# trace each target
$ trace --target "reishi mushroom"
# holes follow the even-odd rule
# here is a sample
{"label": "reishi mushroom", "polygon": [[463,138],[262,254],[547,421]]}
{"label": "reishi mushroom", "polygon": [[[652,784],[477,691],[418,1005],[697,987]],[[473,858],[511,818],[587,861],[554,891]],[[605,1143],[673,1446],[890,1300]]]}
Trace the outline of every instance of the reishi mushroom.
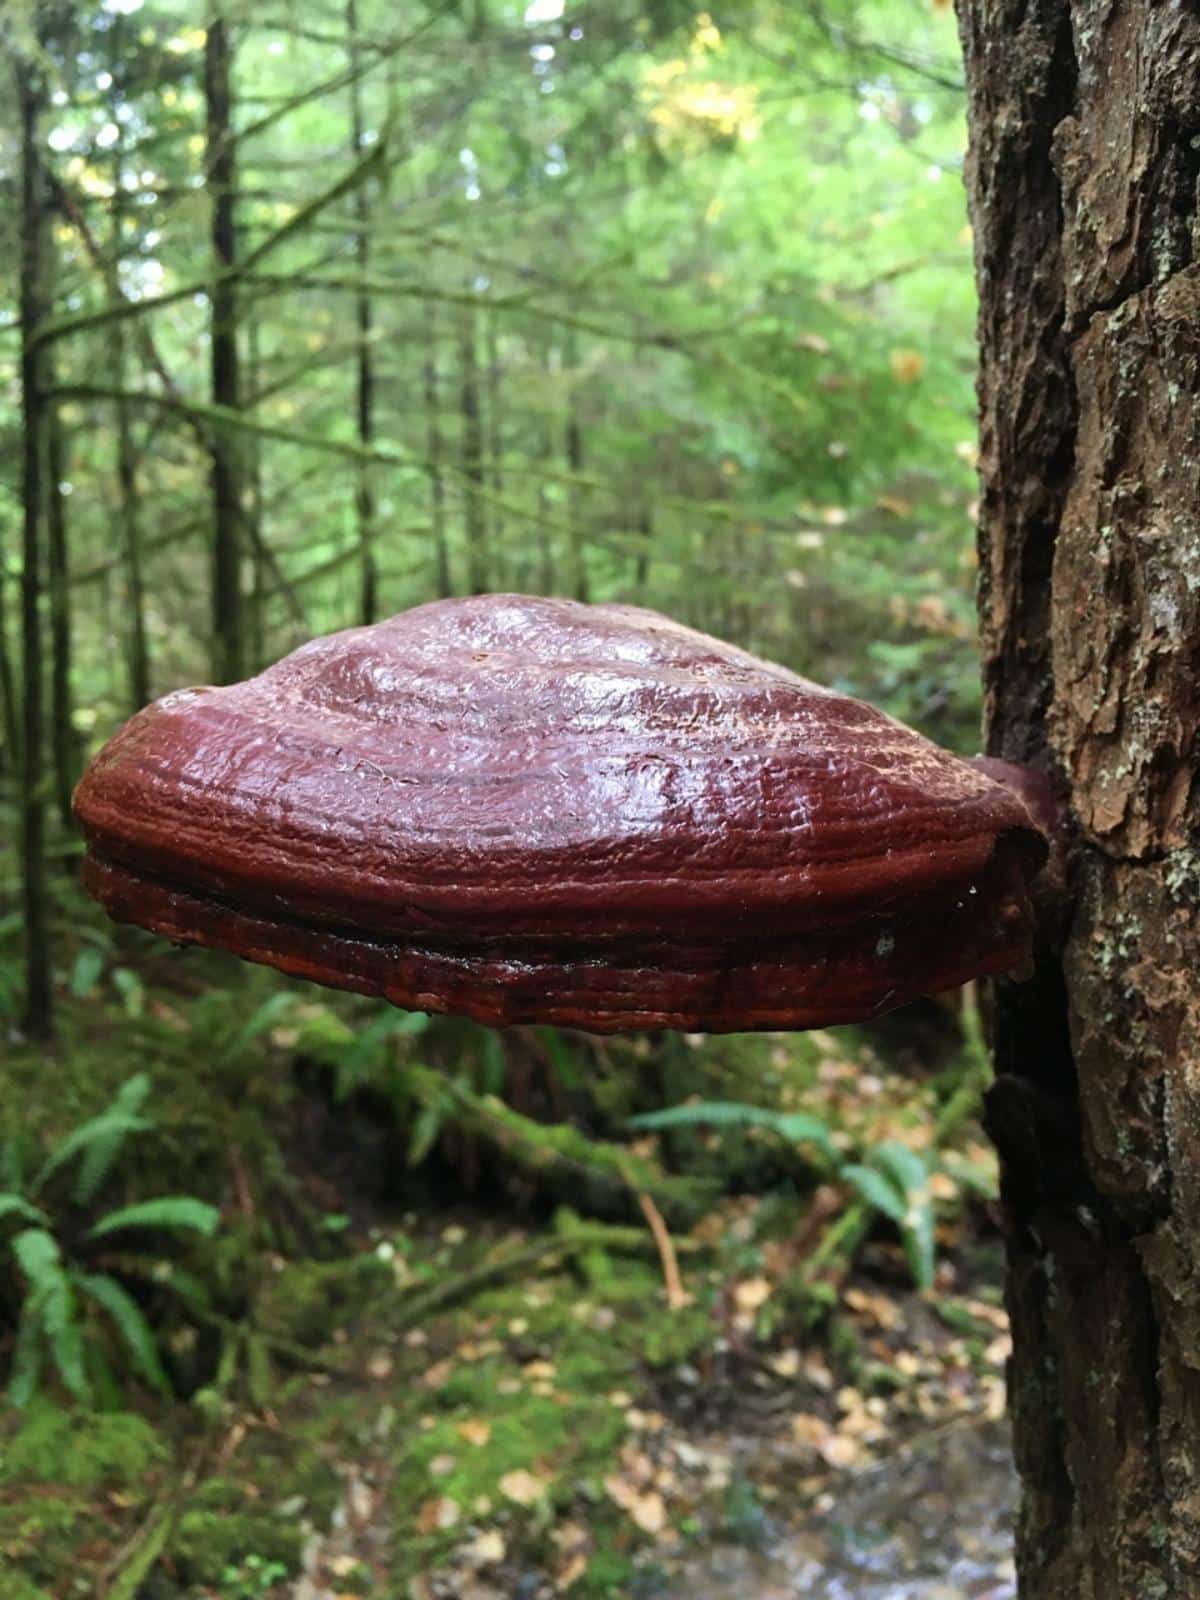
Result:
{"label": "reishi mushroom", "polygon": [[114,918],[417,1010],[462,1013],[485,1023],[552,1022],[600,1032],[659,1027],[706,1031],[807,1028],[868,1018],[910,1000],[1027,962],[1033,924],[1028,885],[1046,857],[1046,842],[1017,793],[876,709],[642,608],[493,594],[426,604],[377,624],[315,639],[246,683],[173,692],[133,717],[90,763],[74,799],[88,847],[84,882]]}

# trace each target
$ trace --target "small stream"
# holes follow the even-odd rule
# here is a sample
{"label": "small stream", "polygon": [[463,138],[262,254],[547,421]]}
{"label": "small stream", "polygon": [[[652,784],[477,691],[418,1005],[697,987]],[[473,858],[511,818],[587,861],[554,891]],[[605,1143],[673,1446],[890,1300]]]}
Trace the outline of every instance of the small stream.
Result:
{"label": "small stream", "polygon": [[999,1422],[956,1427],[903,1448],[885,1462],[848,1478],[811,1522],[775,1527],[758,1552],[722,1544],[691,1560],[674,1576],[668,1600],[903,1600],[1013,1600],[1016,1590],[1011,1553],[1017,1492],[1007,1427]]}

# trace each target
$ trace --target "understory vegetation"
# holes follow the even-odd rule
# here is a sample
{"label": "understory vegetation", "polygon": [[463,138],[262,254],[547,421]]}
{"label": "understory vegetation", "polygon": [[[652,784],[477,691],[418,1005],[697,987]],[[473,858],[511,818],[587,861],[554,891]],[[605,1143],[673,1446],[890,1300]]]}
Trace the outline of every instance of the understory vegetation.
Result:
{"label": "understory vegetation", "polygon": [[13,825],[0,831],[0,1582],[5,1600],[229,1600],[369,1594],[388,1600],[666,1596],[689,1553],[714,1540],[751,1545],[914,1431],[998,1413],[1008,1333],[999,1303],[993,1160],[977,1126],[985,1065],[974,996],[932,1001],[868,1032],[607,1038],[399,1013],[109,925],[82,893],[69,797],[84,763],[132,711],[172,688],[252,673],[309,637],[444,596],[509,589],[649,605],[885,707],[957,751],[975,750],[973,303],[961,173],[964,134],[954,23],[940,0],[840,0],[833,4],[434,0],[263,5],[110,0],[91,8],[21,0],[0,18],[0,254],[0,343],[15,377],[0,386],[0,798]]}
{"label": "understory vegetation", "polygon": [[[501,1593],[656,1594],[697,1541],[761,1539],[772,1514],[820,1499],[832,1474],[868,1463],[928,1422],[999,1415],[1006,1340],[988,1206],[995,1168],[975,1122],[983,1065],[971,1016],[936,1007],[875,1037],[859,1032],[598,1039],[551,1029],[486,1030],[460,1021],[387,1012],[209,954],[174,951],[136,930],[110,928],[65,884],[56,941],[68,975],[55,1046],[9,1048],[0,1139],[22,1158],[0,1203],[0,1324],[10,1387],[0,1474],[0,1562],[6,1592],[37,1600],[68,1593],[71,1573],[115,1596],[282,1594],[307,1564],[343,1593],[431,1596]],[[53,1242],[62,1290],[48,1289],[20,1243],[36,1232]],[[20,1353],[30,1325],[45,1348],[35,1376]],[[1,948],[7,970],[20,950],[11,921]]]}

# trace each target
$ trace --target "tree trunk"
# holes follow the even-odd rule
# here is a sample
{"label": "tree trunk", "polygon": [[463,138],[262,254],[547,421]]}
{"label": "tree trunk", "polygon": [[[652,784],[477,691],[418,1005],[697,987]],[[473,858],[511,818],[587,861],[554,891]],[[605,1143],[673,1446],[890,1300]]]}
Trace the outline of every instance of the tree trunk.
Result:
{"label": "tree trunk", "polygon": [[[355,260],[362,283],[355,297],[357,329],[356,400],[358,441],[368,450],[374,442],[374,370],[372,344],[373,306],[366,282],[370,266],[370,198],[367,183],[356,185],[353,198],[355,222]],[[356,503],[359,545],[359,620],[366,625],[375,621],[378,607],[378,583],[376,554],[374,546],[375,504],[371,462],[364,457],[357,464]],[[349,65],[353,75],[350,85],[352,148],[355,159],[361,159],[366,147],[362,100],[362,85],[357,73],[359,62],[358,18],[356,0],[346,0]]]}
{"label": "tree trunk", "polygon": [[3,744],[0,750],[0,773],[19,772],[20,763],[21,729],[17,706],[17,693],[13,663],[9,640],[7,584],[3,559],[0,559],[0,732],[3,736]]}
{"label": "tree trunk", "polygon": [[503,437],[501,403],[501,376],[497,311],[493,309],[485,313],[488,483],[493,500],[491,522],[492,545],[501,560],[505,550],[504,521],[501,503],[504,489],[503,464]]}
{"label": "tree trunk", "polygon": [[1200,19],[1193,10],[1137,0],[959,0],[972,121],[969,177],[981,302],[981,602],[989,751],[1044,768],[1060,783],[1071,821],[1065,893],[1045,913],[1045,940],[1033,982],[1001,985],[995,997],[996,1082],[988,1098],[988,1126],[1000,1150],[1009,1253],[1007,1290],[1014,1340],[1009,1392],[1024,1494],[1017,1542],[1022,1600],[1185,1600],[1200,1593],[1200,1498],[1194,1454],[1200,1430],[1200,798],[1196,772],[1200,652],[1200,265],[1194,265],[1200,161]]}
{"label": "tree trunk", "polygon": [[[211,233],[213,284],[211,299],[211,394],[215,405],[234,411],[240,408],[236,286],[230,273],[236,262],[236,167],[232,120],[231,55],[228,24],[219,12],[209,22],[205,45],[205,90],[207,133],[206,170],[211,199]],[[211,434],[211,480],[214,517],[212,579],[212,672],[216,683],[235,681],[243,675],[243,633],[241,568],[243,511],[239,440],[231,429],[216,425]]]}
{"label": "tree trunk", "polygon": [[[254,433],[247,442],[246,520],[251,554],[251,578],[247,635],[250,671],[257,673],[267,664],[267,619],[268,579],[271,567],[265,525],[263,475],[263,443],[261,435]],[[258,395],[263,387],[263,366],[261,356],[259,311],[255,307],[247,318],[247,380],[250,395]]]}
{"label": "tree trunk", "polygon": [[[147,630],[141,520],[136,458],[129,403],[119,399],[116,403],[116,461],[122,532],[123,559],[128,609],[126,648],[128,664],[127,700],[131,713],[140,709],[150,700],[150,659]],[[117,318],[109,331],[114,387],[124,392],[126,367],[126,343],[124,322]]]}
{"label": "tree trunk", "polygon": [[477,321],[475,307],[468,300],[459,311],[460,401],[460,445],[462,472],[464,481],[464,522],[466,541],[469,592],[475,594],[488,592],[487,522],[483,500],[484,478],[483,446],[477,342]]}
{"label": "tree trunk", "polygon": [[425,352],[423,364],[423,391],[427,436],[427,467],[430,495],[430,523],[434,546],[436,587],[439,598],[452,596],[453,588],[450,566],[446,521],[443,461],[444,449],[441,428],[436,315],[436,303],[431,301],[426,304],[425,323]]}
{"label": "tree trunk", "polygon": [[44,747],[44,675],[41,628],[42,534],[44,504],[46,411],[43,378],[43,355],[37,337],[45,311],[43,296],[44,271],[45,187],[39,128],[44,93],[39,67],[18,57],[14,64],[21,133],[20,265],[23,545],[21,596],[23,704],[19,803],[26,966],[26,986],[23,1025],[30,1036],[45,1037],[53,1023],[45,846]]}
{"label": "tree trunk", "polygon": [[65,436],[58,403],[51,395],[57,381],[52,347],[42,358],[43,383],[50,396],[45,403],[46,460],[44,485],[47,543],[47,581],[51,646],[51,743],[56,804],[64,829],[72,826],[71,796],[78,773],[78,748],[74,726],[72,698],[72,638],[68,524],[65,484],[67,471]]}
{"label": "tree trunk", "polygon": [[568,573],[569,592],[575,599],[586,602],[591,595],[587,562],[583,488],[579,481],[584,469],[583,435],[577,396],[578,343],[574,330],[568,329],[565,339],[563,362],[566,391],[566,414],[564,426],[564,456],[569,477],[567,495],[567,514],[569,526]]}
{"label": "tree trunk", "polygon": [[[147,623],[137,452],[134,443],[130,402],[122,398],[115,402],[116,479],[118,488],[128,620],[124,635],[127,665],[127,703],[132,714],[142,708],[151,698],[151,673]],[[109,260],[104,265],[110,302],[115,305],[122,299],[120,272],[124,254],[126,205],[125,182],[125,128],[115,114],[119,103],[120,87],[114,83],[110,108],[112,124],[118,130],[112,148],[111,246]],[[125,393],[127,378],[127,339],[125,321],[118,316],[108,328],[112,384],[119,396]],[[116,13],[111,26],[111,60],[121,63],[125,46],[125,15]]]}

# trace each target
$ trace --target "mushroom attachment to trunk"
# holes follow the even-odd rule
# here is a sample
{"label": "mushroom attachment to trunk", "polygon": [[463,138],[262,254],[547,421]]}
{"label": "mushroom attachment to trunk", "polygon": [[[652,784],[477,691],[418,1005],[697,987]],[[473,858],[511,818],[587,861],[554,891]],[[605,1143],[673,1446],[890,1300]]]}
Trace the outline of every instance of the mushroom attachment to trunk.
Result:
{"label": "mushroom attachment to trunk", "polygon": [[486,596],[427,604],[375,625],[316,639],[247,683],[174,692],[135,716],[91,762],[74,800],[88,844],[84,881],[114,918],[413,1009],[462,1013],[490,1024],[550,1022],[593,1030],[805,1028],[868,1018],[922,995],[1024,964],[1033,927],[1027,886],[1046,856],[1045,840],[1016,794],[876,709],[644,609],[514,596]]}

